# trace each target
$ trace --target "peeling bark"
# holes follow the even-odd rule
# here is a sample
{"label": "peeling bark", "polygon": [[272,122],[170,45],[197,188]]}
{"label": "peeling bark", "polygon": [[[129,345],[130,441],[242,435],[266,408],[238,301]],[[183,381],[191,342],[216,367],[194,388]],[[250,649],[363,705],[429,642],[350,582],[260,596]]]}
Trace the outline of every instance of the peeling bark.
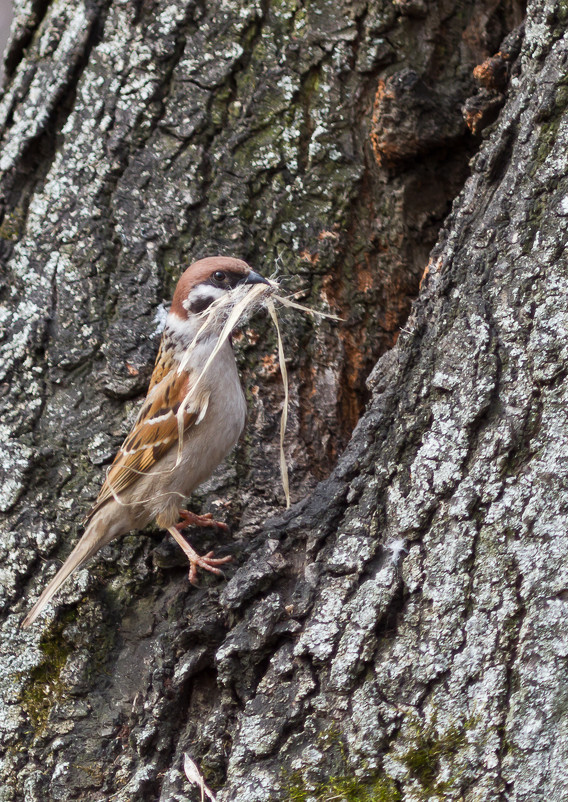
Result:
{"label": "peeling bark", "polygon": [[[15,18],[0,109],[2,222],[1,489],[1,800],[196,800],[183,772],[184,752],[196,762],[221,802],[347,798],[357,800],[564,800],[568,791],[564,712],[568,676],[566,532],[566,258],[567,172],[566,11],[559,2],[533,2],[521,29],[522,10],[513,4],[475,3],[233,4],[70,4],[24,6]],[[178,555],[157,531],[134,534],[108,546],[66,589],[39,627],[22,633],[17,622],[78,535],[80,522],[145,390],[157,346],[162,306],[185,264],[210,252],[234,253],[268,274],[278,267],[290,289],[304,287],[307,303],[342,315],[341,325],[289,316],[284,329],[293,391],[288,451],[295,506],[284,514],[278,478],[278,414],[282,399],[269,321],[255,319],[235,341],[252,411],[247,436],[229,460],[193,499],[198,508],[224,511],[234,533],[216,551],[235,555],[225,583],[205,576],[199,589],[189,586]],[[466,172],[479,143],[465,125],[475,66],[487,90],[506,102]],[[506,84],[491,84],[498,51],[510,53]],[[193,539],[199,549],[212,543],[206,531]],[[421,291],[409,318],[410,301],[424,272]]]}

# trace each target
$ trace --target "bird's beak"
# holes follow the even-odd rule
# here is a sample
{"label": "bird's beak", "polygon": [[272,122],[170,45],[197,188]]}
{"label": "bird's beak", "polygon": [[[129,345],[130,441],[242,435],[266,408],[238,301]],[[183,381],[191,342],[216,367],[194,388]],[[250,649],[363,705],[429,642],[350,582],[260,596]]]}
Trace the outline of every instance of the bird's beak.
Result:
{"label": "bird's beak", "polygon": [[269,285],[271,283],[259,274],[251,270],[247,276],[244,280],[243,284],[260,284],[260,283]]}

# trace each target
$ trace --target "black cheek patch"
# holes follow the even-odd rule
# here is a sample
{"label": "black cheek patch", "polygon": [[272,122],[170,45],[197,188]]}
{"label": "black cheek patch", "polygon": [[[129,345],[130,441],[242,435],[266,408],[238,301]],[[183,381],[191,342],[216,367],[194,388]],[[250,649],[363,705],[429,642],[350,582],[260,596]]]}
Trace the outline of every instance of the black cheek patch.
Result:
{"label": "black cheek patch", "polygon": [[190,303],[189,308],[192,313],[197,314],[203,311],[208,308],[215,299],[213,297],[201,296],[196,299]]}

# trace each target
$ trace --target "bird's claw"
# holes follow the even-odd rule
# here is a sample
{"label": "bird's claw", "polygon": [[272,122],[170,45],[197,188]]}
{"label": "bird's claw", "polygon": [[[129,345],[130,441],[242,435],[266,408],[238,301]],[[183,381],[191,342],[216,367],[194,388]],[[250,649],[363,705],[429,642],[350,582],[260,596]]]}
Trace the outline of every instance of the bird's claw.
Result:
{"label": "bird's claw", "polygon": [[208,553],[202,556],[198,555],[197,559],[190,559],[189,581],[193,585],[197,585],[197,568],[199,567],[212,573],[217,575],[224,576],[223,572],[216,566],[226,564],[232,560],[232,556],[228,556],[220,558],[216,558],[213,556],[214,552],[210,550]]}

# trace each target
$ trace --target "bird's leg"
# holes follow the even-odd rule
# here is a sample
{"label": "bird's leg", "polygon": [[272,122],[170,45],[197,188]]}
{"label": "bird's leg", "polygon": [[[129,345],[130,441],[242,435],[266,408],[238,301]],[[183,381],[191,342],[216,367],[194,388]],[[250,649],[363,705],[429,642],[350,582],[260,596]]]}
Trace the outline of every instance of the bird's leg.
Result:
{"label": "bird's leg", "polygon": [[179,515],[182,520],[174,526],[181,532],[185,528],[189,526],[208,527],[215,527],[229,533],[229,528],[225,523],[216,521],[213,518],[211,513],[199,515],[187,510],[179,509]]}
{"label": "bird's leg", "polygon": [[200,556],[185,539],[178,530],[179,525],[168,527],[168,530],[185,553],[190,563],[189,580],[192,584],[196,585],[197,575],[197,568],[200,567],[214,574],[223,576],[223,572],[217,566],[230,562],[232,559],[231,555],[221,558],[213,558],[214,551],[210,551],[205,556]]}

